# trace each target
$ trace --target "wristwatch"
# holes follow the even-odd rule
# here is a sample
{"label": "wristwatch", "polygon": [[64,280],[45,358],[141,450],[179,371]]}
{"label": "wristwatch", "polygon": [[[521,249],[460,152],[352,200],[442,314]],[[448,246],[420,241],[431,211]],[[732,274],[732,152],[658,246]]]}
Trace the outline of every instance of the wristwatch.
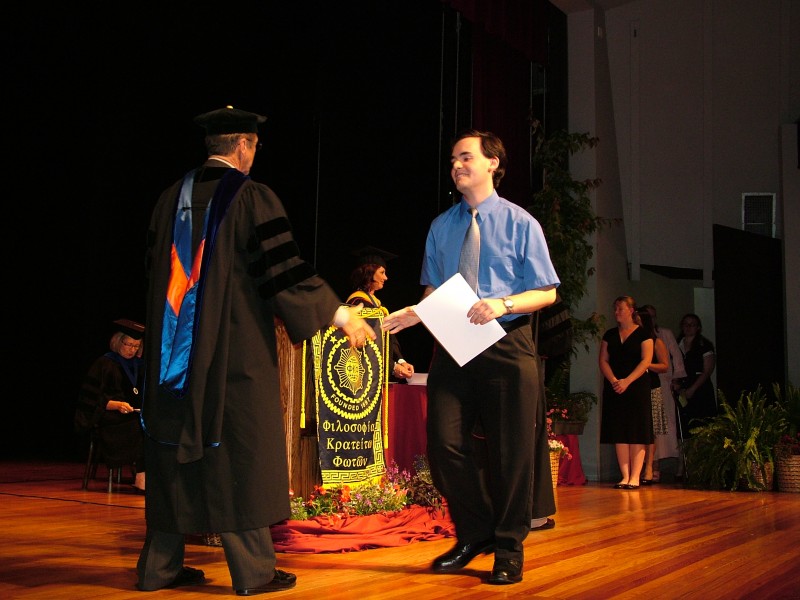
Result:
{"label": "wristwatch", "polygon": [[506,314],[512,314],[514,305],[514,302],[508,296],[503,298],[503,302],[506,309]]}

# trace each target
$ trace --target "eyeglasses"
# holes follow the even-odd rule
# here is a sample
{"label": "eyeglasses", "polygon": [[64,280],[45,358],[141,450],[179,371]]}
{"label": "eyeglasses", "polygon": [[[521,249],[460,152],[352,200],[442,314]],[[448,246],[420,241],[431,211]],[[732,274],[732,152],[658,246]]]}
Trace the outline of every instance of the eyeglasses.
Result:
{"label": "eyeglasses", "polygon": [[137,344],[124,342],[123,341],[122,346],[136,350],[138,350],[141,346],[141,344]]}
{"label": "eyeglasses", "polygon": [[254,141],[246,137],[241,137],[237,143],[243,140],[245,143],[246,147],[252,147],[256,152],[262,148],[262,142],[258,141]]}

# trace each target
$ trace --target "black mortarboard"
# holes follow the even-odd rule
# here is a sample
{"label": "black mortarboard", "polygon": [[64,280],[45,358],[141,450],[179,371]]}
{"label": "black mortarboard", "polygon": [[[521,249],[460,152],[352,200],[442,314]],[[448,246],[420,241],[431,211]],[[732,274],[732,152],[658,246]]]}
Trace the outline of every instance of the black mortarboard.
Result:
{"label": "black mortarboard", "polygon": [[372,246],[366,246],[358,250],[357,249],[351,253],[357,257],[356,265],[358,266],[368,264],[376,264],[385,268],[387,265],[387,261],[397,258],[397,255]]}
{"label": "black mortarboard", "polygon": [[266,117],[258,114],[237,109],[229,105],[227,107],[208,112],[195,117],[194,122],[206,129],[206,135],[213,135],[239,133],[258,133],[258,125],[266,121]]}
{"label": "black mortarboard", "polygon": [[128,319],[118,319],[113,322],[115,326],[115,331],[119,331],[136,340],[142,339],[144,335],[145,329],[144,325]]}

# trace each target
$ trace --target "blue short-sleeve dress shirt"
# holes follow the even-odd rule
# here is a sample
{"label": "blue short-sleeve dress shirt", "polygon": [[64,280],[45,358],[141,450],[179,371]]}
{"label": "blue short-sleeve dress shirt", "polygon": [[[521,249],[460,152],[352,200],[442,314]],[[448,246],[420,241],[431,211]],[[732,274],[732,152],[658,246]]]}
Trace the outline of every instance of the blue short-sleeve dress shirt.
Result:
{"label": "blue short-sleeve dress shirt", "polygon": [[[478,221],[481,237],[477,293],[480,298],[498,298],[552,285],[559,285],[560,281],[552,264],[544,235],[540,224],[527,210],[499,196],[494,190],[491,195],[478,206]],[[460,254],[465,235],[471,221],[468,204],[462,197],[461,201],[434,219],[427,234],[420,284],[436,288],[457,273]],[[508,315],[497,320],[508,322],[519,315]]]}

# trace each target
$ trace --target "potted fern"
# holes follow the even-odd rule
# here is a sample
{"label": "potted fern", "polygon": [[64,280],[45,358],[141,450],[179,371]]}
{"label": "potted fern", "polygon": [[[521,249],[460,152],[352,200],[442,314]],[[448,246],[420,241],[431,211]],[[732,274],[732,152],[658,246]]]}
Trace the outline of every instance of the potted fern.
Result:
{"label": "potted fern", "polygon": [[710,489],[751,490],[758,491],[771,490],[775,460],[775,449],[786,429],[785,410],[779,402],[771,402],[759,385],[753,392],[743,392],[735,405],[729,404],[722,391],[717,391],[720,402],[720,414],[708,419],[702,420],[689,430],[691,436],[684,443],[687,485]]}

